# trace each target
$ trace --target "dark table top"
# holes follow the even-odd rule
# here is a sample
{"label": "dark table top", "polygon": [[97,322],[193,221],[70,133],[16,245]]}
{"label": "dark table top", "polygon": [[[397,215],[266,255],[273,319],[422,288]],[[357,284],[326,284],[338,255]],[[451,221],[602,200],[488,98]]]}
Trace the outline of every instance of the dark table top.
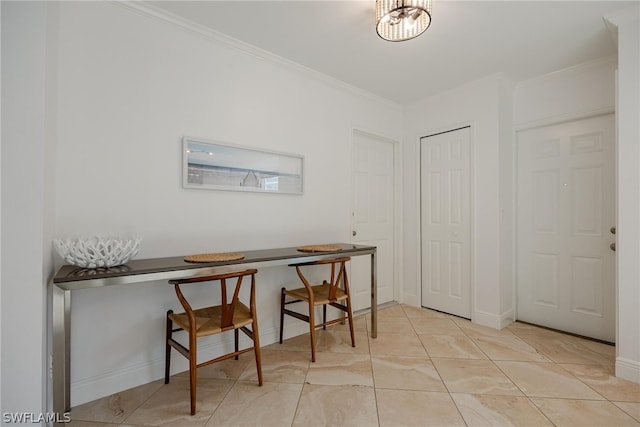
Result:
{"label": "dark table top", "polygon": [[355,256],[375,253],[377,247],[371,246],[338,243],[333,245],[339,247],[339,251],[321,252],[304,252],[295,247],[242,251],[233,251],[244,254],[244,258],[236,260],[216,262],[194,263],[185,261],[183,256],[161,258],[139,259],[131,260],[125,265],[108,268],[87,269],[69,265],[65,265],[60,268],[52,279],[53,283],[62,289],[69,290],[172,278],[188,277],[208,273],[217,268],[245,264],[287,264],[288,262],[307,261],[343,256]]}

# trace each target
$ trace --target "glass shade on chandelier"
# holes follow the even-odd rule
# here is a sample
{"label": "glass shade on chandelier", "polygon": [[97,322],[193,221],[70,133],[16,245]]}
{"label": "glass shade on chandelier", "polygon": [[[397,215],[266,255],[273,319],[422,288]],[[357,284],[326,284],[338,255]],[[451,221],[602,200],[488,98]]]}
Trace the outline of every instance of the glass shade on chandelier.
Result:
{"label": "glass shade on chandelier", "polygon": [[423,33],[429,26],[431,22],[431,0],[376,0],[376,30],[379,36],[384,39],[390,41],[402,41],[412,39]]}

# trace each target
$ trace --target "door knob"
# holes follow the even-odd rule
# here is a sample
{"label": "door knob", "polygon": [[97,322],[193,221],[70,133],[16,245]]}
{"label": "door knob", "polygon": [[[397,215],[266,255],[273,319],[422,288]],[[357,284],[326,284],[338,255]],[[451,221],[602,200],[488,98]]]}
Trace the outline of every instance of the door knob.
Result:
{"label": "door knob", "polygon": [[613,225],[610,229],[611,234],[614,234],[615,236],[616,232],[616,227],[614,226]]}
{"label": "door knob", "polygon": [[616,243],[614,242],[610,244],[610,248],[612,251],[616,251]]}
{"label": "door knob", "polygon": [[352,236],[356,236],[357,234],[357,233],[354,229],[352,232]]}

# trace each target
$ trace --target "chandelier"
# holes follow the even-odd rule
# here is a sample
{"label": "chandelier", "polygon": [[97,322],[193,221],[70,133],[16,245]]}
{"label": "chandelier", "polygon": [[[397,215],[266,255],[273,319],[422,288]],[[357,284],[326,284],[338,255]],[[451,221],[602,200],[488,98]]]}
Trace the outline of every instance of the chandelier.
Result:
{"label": "chandelier", "polygon": [[376,0],[376,30],[379,36],[384,39],[390,41],[402,41],[412,39],[423,33],[429,26],[431,22],[431,0]]}

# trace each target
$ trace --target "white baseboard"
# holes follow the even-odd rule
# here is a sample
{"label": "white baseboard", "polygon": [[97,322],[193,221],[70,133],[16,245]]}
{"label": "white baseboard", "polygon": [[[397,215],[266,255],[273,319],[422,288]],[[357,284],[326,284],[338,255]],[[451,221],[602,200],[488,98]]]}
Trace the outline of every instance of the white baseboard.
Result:
{"label": "white baseboard", "polygon": [[[140,364],[127,366],[122,368],[109,371],[95,376],[82,379],[71,383],[71,408],[103,397],[164,378],[164,355]],[[214,357],[232,349],[233,343],[232,334],[228,334],[227,338],[214,344],[198,347],[198,354],[202,356],[202,360]],[[285,339],[309,332],[308,324],[301,322],[293,322],[285,326]],[[188,370],[188,360],[173,350],[171,364],[171,375]],[[273,328],[260,331],[261,348],[279,341],[279,329]],[[241,333],[240,346],[249,346],[250,340]]]}
{"label": "white baseboard", "polygon": [[616,377],[617,377],[636,383],[640,383],[640,361],[636,361],[619,357],[616,358],[615,371]]}
{"label": "white baseboard", "polygon": [[494,314],[481,311],[478,310],[474,311],[472,321],[480,325],[489,327],[500,330],[512,323],[514,320],[513,310],[510,309],[506,312],[499,315]]}

